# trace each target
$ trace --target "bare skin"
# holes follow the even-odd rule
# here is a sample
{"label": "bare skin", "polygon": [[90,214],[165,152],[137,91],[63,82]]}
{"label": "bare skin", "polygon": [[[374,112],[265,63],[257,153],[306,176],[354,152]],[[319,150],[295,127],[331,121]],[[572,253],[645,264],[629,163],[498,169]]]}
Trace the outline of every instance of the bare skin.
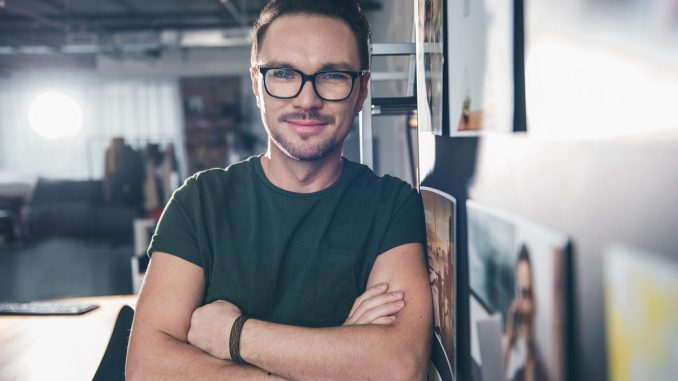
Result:
{"label": "bare skin", "polygon": [[[235,319],[241,314],[241,310],[233,304],[224,300],[220,300],[197,308],[193,313],[187,339],[189,343],[220,359],[230,360],[229,348],[223,344],[229,341],[230,329],[220,329],[216,332],[211,331],[212,322],[220,320],[223,322],[215,325],[231,327]],[[364,293],[357,298],[343,326],[371,324],[390,324],[394,322],[398,314],[404,307],[404,293],[400,291],[385,292],[389,289],[387,283],[381,283],[367,289]]]}

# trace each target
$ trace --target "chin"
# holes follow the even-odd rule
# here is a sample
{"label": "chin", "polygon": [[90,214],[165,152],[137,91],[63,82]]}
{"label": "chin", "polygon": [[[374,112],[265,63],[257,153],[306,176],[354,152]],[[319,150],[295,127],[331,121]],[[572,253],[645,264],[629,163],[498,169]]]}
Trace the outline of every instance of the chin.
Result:
{"label": "chin", "polygon": [[292,144],[284,139],[274,139],[275,144],[284,154],[293,159],[300,161],[318,161],[330,155],[336,150],[338,145],[333,140],[326,140],[316,143],[311,143],[307,139],[298,144]]}
{"label": "chin", "polygon": [[328,156],[332,150],[320,150],[310,151],[288,150],[283,150],[284,153],[290,157],[296,160],[309,162],[312,161],[317,161],[322,159]]}

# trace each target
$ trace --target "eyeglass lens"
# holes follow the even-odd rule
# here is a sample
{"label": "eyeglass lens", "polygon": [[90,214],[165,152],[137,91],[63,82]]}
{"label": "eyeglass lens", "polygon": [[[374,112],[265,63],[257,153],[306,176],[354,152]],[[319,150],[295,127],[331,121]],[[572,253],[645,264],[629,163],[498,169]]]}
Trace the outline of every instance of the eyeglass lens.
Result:
{"label": "eyeglass lens", "polygon": [[[264,79],[267,90],[272,96],[277,97],[287,98],[296,96],[300,90],[302,86],[303,79],[301,74],[293,70],[281,68],[276,68],[267,71]],[[314,77],[317,94],[322,98],[328,100],[339,100],[347,98],[351,93],[353,82],[353,77],[347,73],[337,72],[321,72]]]}

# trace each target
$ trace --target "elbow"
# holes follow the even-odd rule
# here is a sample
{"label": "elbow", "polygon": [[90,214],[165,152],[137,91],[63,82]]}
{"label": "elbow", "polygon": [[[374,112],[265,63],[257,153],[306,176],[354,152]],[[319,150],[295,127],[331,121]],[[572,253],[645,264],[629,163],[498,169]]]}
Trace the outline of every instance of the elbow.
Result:
{"label": "elbow", "polygon": [[139,369],[136,367],[131,366],[128,364],[126,364],[125,371],[125,380],[130,381],[138,381],[143,379],[143,377],[140,373]]}
{"label": "elbow", "polygon": [[384,377],[379,379],[387,379],[395,381],[418,381],[425,380],[428,368],[429,356],[429,351],[426,349],[416,350],[411,348],[412,347],[392,352],[387,355],[388,358],[384,358]]}
{"label": "elbow", "polygon": [[149,380],[157,378],[157,375],[154,377],[149,371],[148,367],[141,366],[133,362],[127,361],[125,369],[125,381],[132,381]]}
{"label": "elbow", "polygon": [[125,373],[125,380],[130,381],[138,381],[142,379],[138,372],[130,370],[130,368],[126,368]]}
{"label": "elbow", "polygon": [[422,340],[409,341],[400,346],[398,349],[390,354],[389,380],[416,381],[425,380],[427,375],[431,352],[431,345],[430,336],[425,336]]}
{"label": "elbow", "polygon": [[125,380],[130,381],[136,381],[150,379],[151,377],[148,373],[148,366],[143,366],[144,362],[140,357],[141,357],[140,349],[135,344],[135,342],[131,342],[129,346],[126,358],[125,365]]}
{"label": "elbow", "polygon": [[125,368],[125,380],[130,381],[138,381],[143,379],[142,368],[138,366],[137,362],[128,354],[126,361]]}
{"label": "elbow", "polygon": [[392,367],[388,379],[396,381],[418,381],[425,380],[428,365],[426,360],[423,360],[421,356],[409,355],[398,359],[397,365]]}

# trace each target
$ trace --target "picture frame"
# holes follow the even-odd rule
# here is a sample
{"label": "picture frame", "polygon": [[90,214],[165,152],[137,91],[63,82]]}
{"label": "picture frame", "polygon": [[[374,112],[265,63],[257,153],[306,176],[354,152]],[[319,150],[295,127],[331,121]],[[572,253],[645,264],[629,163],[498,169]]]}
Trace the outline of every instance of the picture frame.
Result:
{"label": "picture frame", "polygon": [[456,199],[447,193],[431,187],[421,186],[420,190],[424,206],[427,237],[427,245],[426,249],[428,269],[434,308],[433,346],[432,359],[443,380],[456,380],[456,368],[457,342],[456,338],[457,316],[456,294],[457,290],[456,261]]}
{"label": "picture frame", "polygon": [[550,381],[562,381],[567,379],[567,362],[568,270],[571,242],[567,235],[523,218],[490,208],[469,199],[467,203],[468,241],[470,347],[470,381],[493,379],[507,380],[522,379],[524,374],[531,373],[539,380]]}
{"label": "picture frame", "polygon": [[603,256],[605,320],[607,348],[608,381],[635,380],[667,380],[675,378],[678,367],[675,360],[678,336],[678,260],[649,250],[630,246],[626,244],[614,243],[604,249]]}
{"label": "picture frame", "polygon": [[474,2],[467,0],[448,0],[446,9],[447,35],[447,76],[448,80],[447,91],[449,136],[478,135],[484,131],[513,132],[515,74],[514,69],[514,12],[513,1],[487,0],[483,2]]}
{"label": "picture frame", "polygon": [[445,2],[441,0],[416,0],[415,5],[416,74],[417,118],[419,131],[436,135],[443,135],[443,124],[445,108],[444,103],[444,94],[445,34]]}

